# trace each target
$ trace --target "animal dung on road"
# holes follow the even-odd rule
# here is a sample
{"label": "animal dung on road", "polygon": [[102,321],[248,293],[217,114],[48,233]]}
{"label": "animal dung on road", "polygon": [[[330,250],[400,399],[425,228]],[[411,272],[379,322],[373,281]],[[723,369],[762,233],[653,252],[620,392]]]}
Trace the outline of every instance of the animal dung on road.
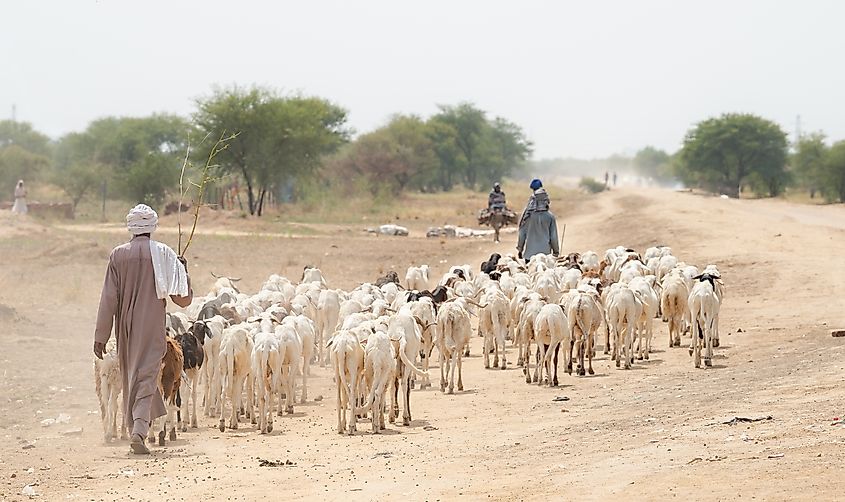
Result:
{"label": "animal dung on road", "polygon": [[845,337],[845,329],[840,329],[838,330],[832,330],[831,332],[831,336],[834,337]]}

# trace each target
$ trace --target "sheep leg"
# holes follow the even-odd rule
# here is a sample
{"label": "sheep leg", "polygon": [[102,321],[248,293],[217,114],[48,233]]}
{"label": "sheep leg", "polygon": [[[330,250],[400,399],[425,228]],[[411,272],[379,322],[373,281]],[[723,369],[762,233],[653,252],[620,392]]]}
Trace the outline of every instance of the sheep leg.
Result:
{"label": "sheep leg", "polygon": [[453,350],[448,359],[449,359],[447,372],[449,380],[448,393],[452,394],[454,393],[455,379],[455,374],[457,363],[457,356],[458,350]]}
{"label": "sheep leg", "polygon": [[447,357],[446,352],[441,345],[439,362],[440,370],[440,388],[441,392],[445,392],[447,381],[446,377],[448,376],[447,365],[446,361]]}
{"label": "sheep leg", "polygon": [[199,380],[199,374],[200,373],[196,372],[192,380],[191,387],[191,400],[192,402],[190,428],[198,428],[197,407],[198,390]]}
{"label": "sheep leg", "polygon": [[395,423],[395,421],[398,416],[398,397],[399,383],[397,374],[399,370],[398,366],[394,371],[393,378],[392,376],[391,395],[392,396],[389,415],[389,423]]}
{"label": "sheep leg", "polygon": [[182,432],[186,432],[188,424],[190,418],[188,412],[188,402],[190,395],[189,382],[181,381],[179,390],[180,396],[185,396],[185,399],[180,399],[179,403],[177,419],[178,419],[178,429]]}
{"label": "sheep leg", "polygon": [[229,429],[238,429],[239,414],[238,411],[240,409],[242,402],[243,382],[236,376],[232,386],[233,390],[231,398],[232,402],[232,413],[230,417]]}
{"label": "sheep leg", "polygon": [[543,343],[538,341],[537,355],[537,367],[535,371],[535,380],[541,387],[543,383],[543,371],[547,369],[546,354],[546,350],[548,346]]}
{"label": "sheep leg", "polygon": [[257,427],[260,433],[263,434],[267,432],[267,418],[266,414],[267,408],[267,389],[266,376],[263,376],[259,382],[257,391],[258,393],[258,422]]}
{"label": "sheep leg", "polygon": [[285,368],[283,368],[283,378],[285,382],[287,396],[286,401],[285,412],[289,414],[294,414],[295,394],[295,362],[294,364],[290,364]]}
{"label": "sheep leg", "polygon": [[594,375],[594,371],[592,365],[594,355],[594,351],[593,346],[594,345],[592,336],[587,336],[588,354],[588,368],[587,372],[591,375]]}
{"label": "sheep leg", "polygon": [[[302,383],[302,390],[300,404],[305,404],[307,400],[307,378],[310,374],[310,365],[303,360]],[[298,365],[294,364],[294,368],[298,368]]]}
{"label": "sheep leg", "polygon": [[266,386],[265,394],[266,402],[266,416],[263,412],[261,417],[265,420],[266,428],[266,432],[269,433],[273,431],[274,427],[274,418],[273,414],[274,404],[274,396],[272,380],[268,380]]}
{"label": "sheep leg", "polygon": [[[356,410],[358,391],[358,372],[353,360],[354,356],[350,355],[347,359],[347,370],[350,376],[349,383],[348,401],[350,412],[350,418],[348,424],[348,435],[353,435],[357,429],[357,419]],[[293,411],[291,405],[291,412]]]}
{"label": "sheep leg", "polygon": [[463,391],[464,387],[462,381],[462,356],[460,351],[456,351],[456,361],[458,376],[458,382],[457,386],[459,391]]}
{"label": "sheep leg", "polygon": [[219,411],[219,423],[218,427],[221,433],[225,431],[225,418],[226,391],[225,386],[220,386],[222,387],[220,400]]}
{"label": "sheep leg", "polygon": [[719,337],[719,315],[717,312],[713,319],[713,325],[711,337],[712,339],[712,347],[716,347],[716,348],[720,346]]}
{"label": "sheep leg", "polygon": [[411,372],[410,368],[405,368],[405,369],[402,381],[403,387],[403,403],[404,407],[403,412],[403,425],[410,426],[411,421],[410,400],[410,384]]}
{"label": "sheep leg", "polygon": [[[489,370],[490,366],[490,360],[489,355],[491,347],[492,341],[491,337],[486,334],[484,334],[483,349],[484,368]],[[479,326],[479,333],[481,330]]]}
{"label": "sheep leg", "polygon": [[[554,374],[552,380],[552,386],[556,387],[559,385],[558,376],[558,358],[561,345],[559,342],[554,344],[554,358],[553,356]],[[552,359],[550,356],[550,363]],[[566,358],[566,355],[563,356]]]}
{"label": "sheep leg", "polygon": [[162,418],[157,418],[151,420],[147,439],[149,444],[154,444],[156,440],[156,436],[155,431],[157,430],[158,422]]}

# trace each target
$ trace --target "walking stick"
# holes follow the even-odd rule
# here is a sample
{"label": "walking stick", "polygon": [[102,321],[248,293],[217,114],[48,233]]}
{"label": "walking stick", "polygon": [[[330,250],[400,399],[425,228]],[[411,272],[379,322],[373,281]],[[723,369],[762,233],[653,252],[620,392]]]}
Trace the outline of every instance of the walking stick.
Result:
{"label": "walking stick", "polygon": [[566,228],[566,224],[564,224],[560,240],[560,244],[559,251],[561,255],[563,252],[563,246],[565,235]]}

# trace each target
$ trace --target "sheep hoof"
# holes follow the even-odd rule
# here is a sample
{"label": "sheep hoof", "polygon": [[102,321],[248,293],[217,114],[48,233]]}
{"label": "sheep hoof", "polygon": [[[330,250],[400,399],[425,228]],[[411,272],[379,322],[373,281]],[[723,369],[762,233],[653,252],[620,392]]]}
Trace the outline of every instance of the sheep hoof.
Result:
{"label": "sheep hoof", "polygon": [[501,370],[505,370],[506,368],[506,363],[503,362],[500,368]]}
{"label": "sheep hoof", "polygon": [[160,431],[158,437],[158,446],[162,446],[161,447],[165,446],[165,438],[166,434],[165,431]]}
{"label": "sheep hoof", "polygon": [[712,346],[716,348],[717,348],[721,345],[720,344],[718,339],[714,339],[712,342]]}
{"label": "sheep hoof", "polygon": [[609,350],[605,349],[602,353],[606,355],[610,353]]}
{"label": "sheep hoof", "polygon": [[173,428],[170,430],[169,437],[170,441],[175,441],[177,437],[175,428]]}
{"label": "sheep hoof", "polygon": [[593,369],[591,368],[589,368],[588,371],[589,375],[593,375],[595,374]]}
{"label": "sheep hoof", "polygon": [[448,390],[448,394],[454,394],[454,387],[452,387],[450,386]]}
{"label": "sheep hoof", "polygon": [[704,365],[707,367],[711,367],[712,365],[712,361],[709,359],[704,359]]}
{"label": "sheep hoof", "polygon": [[225,430],[225,425],[224,421],[220,421],[218,428],[220,432],[224,432]]}
{"label": "sheep hoof", "polygon": [[489,362],[485,362],[484,367],[485,369],[489,369],[490,367]]}
{"label": "sheep hoof", "polygon": [[620,366],[620,362],[617,358],[616,363],[616,367],[619,368]]}
{"label": "sheep hoof", "polygon": [[289,414],[293,414],[294,412],[294,408],[293,406],[289,406],[284,410]]}
{"label": "sheep hoof", "polygon": [[406,426],[410,426],[410,419],[405,418],[404,420],[403,418],[403,425]]}
{"label": "sheep hoof", "polygon": [[458,387],[458,391],[463,391],[464,389],[463,385],[461,384],[459,384]]}

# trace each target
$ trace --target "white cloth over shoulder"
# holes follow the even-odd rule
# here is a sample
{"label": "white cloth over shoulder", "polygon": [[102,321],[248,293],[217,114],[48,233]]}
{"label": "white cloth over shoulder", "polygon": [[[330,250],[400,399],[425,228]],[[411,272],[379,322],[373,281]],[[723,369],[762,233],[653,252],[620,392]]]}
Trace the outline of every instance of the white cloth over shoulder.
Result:
{"label": "white cloth over shoulder", "polygon": [[147,234],[151,233],[156,230],[158,221],[158,215],[152,208],[144,204],[139,204],[130,210],[126,217],[127,230],[134,235]]}
{"label": "white cloth over shoulder", "polygon": [[168,296],[172,295],[185,297],[189,294],[188,286],[187,273],[183,265],[178,260],[177,253],[165,244],[151,240],[150,241],[150,248],[152,259],[155,278],[156,293],[159,299],[164,299]]}

